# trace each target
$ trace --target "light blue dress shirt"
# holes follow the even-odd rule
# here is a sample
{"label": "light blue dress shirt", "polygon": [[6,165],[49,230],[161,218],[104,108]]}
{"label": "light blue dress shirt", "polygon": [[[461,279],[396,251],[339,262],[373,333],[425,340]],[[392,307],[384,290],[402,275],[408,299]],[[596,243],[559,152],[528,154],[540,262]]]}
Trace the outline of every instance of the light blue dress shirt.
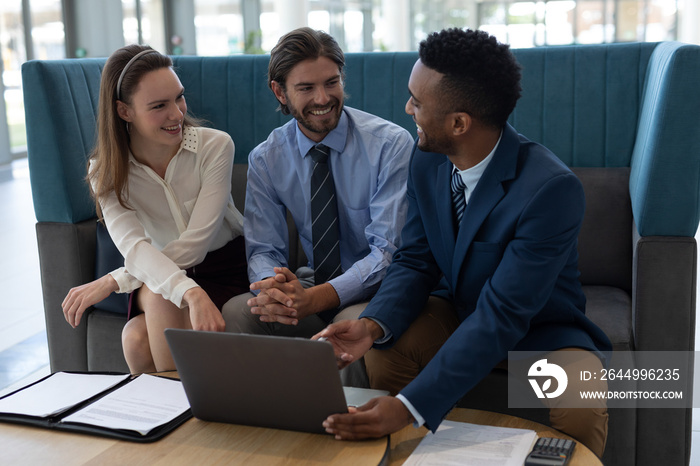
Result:
{"label": "light blue dress shirt", "polygon": [[[413,140],[408,131],[390,122],[356,109],[344,107],[338,126],[321,141],[331,149],[329,165],[334,181],[338,206],[342,274],[329,281],[339,296],[341,307],[368,299],[376,292],[398,246],[407,211],[406,181]],[[313,269],[310,199],[310,180],[313,162],[307,154],[314,143],[299,130],[296,120],[291,121],[272,132],[266,141],[258,146],[249,154],[244,229],[251,283],[273,275],[273,267],[288,266],[289,238],[285,211],[290,211],[297,227],[303,249]]]}

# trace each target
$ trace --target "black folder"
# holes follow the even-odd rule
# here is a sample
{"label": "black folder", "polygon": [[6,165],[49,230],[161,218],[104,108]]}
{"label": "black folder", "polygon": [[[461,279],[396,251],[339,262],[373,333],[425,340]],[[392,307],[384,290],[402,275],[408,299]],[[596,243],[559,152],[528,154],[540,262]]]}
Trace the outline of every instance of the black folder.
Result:
{"label": "black folder", "polygon": [[[117,429],[94,425],[70,422],[63,422],[63,419],[94,403],[107,395],[136,380],[140,376],[130,376],[124,380],[92,397],[86,399],[55,415],[43,416],[28,415],[4,412],[0,412],[0,421],[84,434],[95,435],[122,440],[145,443],[159,440],[181,425],[192,417],[191,409],[188,409],[179,415],[151,430],[145,435],[133,430]],[[0,400],[4,400],[35,385],[40,384],[57,374],[53,373],[37,381],[0,398]],[[122,373],[106,372],[75,372],[65,371],[66,374],[126,375]],[[177,380],[162,377],[166,380],[173,380],[173,383],[181,383]]]}

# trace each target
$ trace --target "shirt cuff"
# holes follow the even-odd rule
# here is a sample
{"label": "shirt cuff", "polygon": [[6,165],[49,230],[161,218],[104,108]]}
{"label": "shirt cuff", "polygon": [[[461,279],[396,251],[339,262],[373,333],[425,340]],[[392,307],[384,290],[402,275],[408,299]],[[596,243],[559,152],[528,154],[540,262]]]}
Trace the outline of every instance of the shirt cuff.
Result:
{"label": "shirt cuff", "polygon": [[115,281],[119,288],[117,293],[129,293],[139,288],[143,283],[137,279],[127,272],[124,266],[109,273]]}
{"label": "shirt cuff", "polygon": [[354,274],[350,271],[346,271],[346,272],[328,281],[337,293],[340,303],[339,307],[341,308],[353,303],[361,300],[365,293],[362,283],[353,276]]}
{"label": "shirt cuff", "polygon": [[402,402],[413,416],[414,420],[413,426],[417,428],[423,426],[425,422],[424,418],[420,415],[413,405],[401,394],[397,394],[396,397],[398,399]]}
{"label": "shirt cuff", "polygon": [[248,274],[250,282],[251,283],[257,282],[274,275],[274,267],[281,267],[282,265],[276,262],[268,261],[266,256],[263,254],[257,254],[248,258]]}
{"label": "shirt cuff", "polygon": [[377,345],[383,344],[390,340],[392,337],[392,335],[388,328],[381,322],[372,317],[365,317],[377,323],[383,331],[384,336],[374,341],[374,344]]}
{"label": "shirt cuff", "polygon": [[187,307],[187,303],[185,303],[183,299],[184,295],[187,291],[191,289],[200,286],[193,280],[187,277],[187,279],[178,284],[173,290],[169,299],[173,303],[177,306],[182,309]]}

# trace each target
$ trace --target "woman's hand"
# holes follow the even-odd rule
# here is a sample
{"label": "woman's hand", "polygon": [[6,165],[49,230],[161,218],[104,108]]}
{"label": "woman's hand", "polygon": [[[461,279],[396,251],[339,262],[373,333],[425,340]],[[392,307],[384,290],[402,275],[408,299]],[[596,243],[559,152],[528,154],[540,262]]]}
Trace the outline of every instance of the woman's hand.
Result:
{"label": "woman's hand", "polygon": [[69,291],[62,304],[63,313],[67,322],[74,328],[78,326],[85,311],[90,307],[108,297],[111,293],[119,290],[118,284],[110,274],[107,274],[102,277],[86,284],[73,288]]}
{"label": "woman's hand", "polygon": [[225,322],[220,311],[201,287],[195,287],[185,292],[183,299],[189,307],[189,314],[193,330],[218,331],[224,331],[225,327]]}

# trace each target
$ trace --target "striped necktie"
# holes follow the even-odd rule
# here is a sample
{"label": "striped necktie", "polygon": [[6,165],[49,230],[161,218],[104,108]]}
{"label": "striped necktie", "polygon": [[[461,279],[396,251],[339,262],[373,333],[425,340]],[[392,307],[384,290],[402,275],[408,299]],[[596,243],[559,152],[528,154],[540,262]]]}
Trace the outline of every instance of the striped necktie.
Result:
{"label": "striped necktie", "polygon": [[465,192],[466,187],[460,173],[455,170],[452,176],[451,186],[452,190],[452,201],[456,223],[455,224],[458,229],[466,207]]}
{"label": "striped necktie", "polygon": [[338,214],[333,179],[330,173],[327,161],[330,150],[326,145],[318,144],[308,152],[314,162],[311,180],[311,203],[314,273],[315,285],[324,283],[340,274],[341,270],[339,243]]}

